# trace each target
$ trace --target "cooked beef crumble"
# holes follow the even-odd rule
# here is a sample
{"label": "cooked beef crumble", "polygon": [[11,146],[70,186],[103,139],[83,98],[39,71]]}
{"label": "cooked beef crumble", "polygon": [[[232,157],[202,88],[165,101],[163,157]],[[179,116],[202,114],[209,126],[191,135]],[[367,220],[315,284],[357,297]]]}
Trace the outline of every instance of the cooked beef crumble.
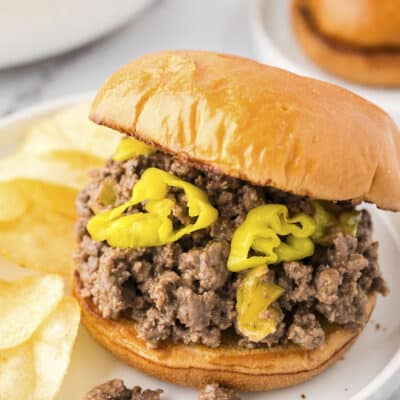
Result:
{"label": "cooked beef crumble", "polygon": [[124,384],[122,380],[114,379],[97,386],[92,389],[84,396],[83,400],[130,400],[131,396],[131,392]]}
{"label": "cooked beef crumble", "polygon": [[[262,204],[273,203],[286,203],[291,215],[301,211],[311,215],[314,211],[311,203],[306,199],[267,187],[260,187],[217,173],[202,170],[188,162],[183,162],[167,154],[158,152],[123,162],[108,161],[104,168],[93,172],[91,181],[78,197],[77,206],[80,217],[77,225],[78,249],[75,259],[83,286],[81,290],[83,296],[91,298],[105,318],[130,318],[137,323],[138,334],[152,346],[156,346],[166,339],[187,343],[202,343],[213,348],[220,345],[222,332],[235,327],[235,292],[241,274],[231,274],[226,268],[230,241],[235,230],[243,221],[249,210]],[[386,294],[386,287],[380,273],[377,258],[377,243],[371,240],[371,220],[367,211],[363,211],[356,237],[338,233],[329,247],[317,246],[314,255],[308,259],[271,266],[270,273],[277,284],[285,289],[285,293],[274,306],[282,309],[284,316],[276,332],[263,340],[262,345],[271,346],[280,343],[292,342],[306,349],[316,348],[324,342],[324,333],[320,321],[324,318],[331,322],[353,328],[361,328],[367,321],[367,294],[370,290]],[[86,224],[94,214],[92,210],[108,209],[99,200],[99,194],[105,184],[115,187],[115,200],[111,207],[124,203],[130,198],[133,186],[148,167],[158,167],[192,183],[206,192],[212,205],[218,209],[220,218],[210,227],[186,236],[175,243],[153,248],[115,249],[106,244],[93,241],[86,231]],[[189,223],[184,192],[172,189],[168,195],[176,199],[172,218],[175,226]],[[256,345],[237,334],[239,343],[249,347]],[[344,201],[339,206],[348,210],[352,205]]]}
{"label": "cooked beef crumble", "polygon": [[122,380],[118,379],[114,379],[97,386],[92,389],[84,396],[83,400],[160,400],[160,396],[162,392],[160,389],[154,390],[147,389],[143,390],[138,386],[136,386],[131,390],[126,387]]}
{"label": "cooked beef crumble", "polygon": [[[154,390],[147,389],[143,391],[141,387],[136,386],[131,389],[127,388],[122,380],[118,379],[113,379],[97,386],[90,390],[83,398],[83,400],[160,400],[160,396],[164,392],[160,389]],[[199,394],[199,400],[240,400],[240,396],[232,389],[221,386],[216,383],[206,385],[202,388]]]}
{"label": "cooked beef crumble", "polygon": [[212,383],[214,384],[209,384],[203,387],[200,392],[199,396],[199,400],[240,400],[240,396],[232,389],[226,388],[216,383]]}

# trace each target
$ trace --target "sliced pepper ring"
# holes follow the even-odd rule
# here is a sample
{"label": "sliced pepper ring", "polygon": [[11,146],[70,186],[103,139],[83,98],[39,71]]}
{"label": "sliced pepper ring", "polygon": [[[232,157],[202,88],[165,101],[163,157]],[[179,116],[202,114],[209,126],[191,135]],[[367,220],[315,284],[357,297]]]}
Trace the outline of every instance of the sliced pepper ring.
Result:
{"label": "sliced pepper ring", "polygon": [[133,138],[123,138],[119,144],[113,156],[113,160],[119,162],[127,160],[135,157],[139,155],[148,155],[157,151],[155,149],[140,141]]}
{"label": "sliced pepper ring", "polygon": [[[272,264],[287,261],[302,259],[313,254],[314,250],[314,245],[310,237],[315,231],[316,225],[312,218],[306,215],[301,213],[289,219],[287,206],[279,204],[267,204],[253,209],[248,213],[244,222],[235,231],[232,239],[230,252],[227,265],[229,270],[236,272],[255,267],[264,264]],[[264,255],[261,256],[248,256],[250,248]],[[280,236],[287,236],[285,243]]]}
{"label": "sliced pepper ring", "polygon": [[[123,205],[96,215],[90,219],[87,225],[87,229],[92,238],[97,241],[105,241],[113,247],[122,248],[145,247],[159,246],[179,240],[182,236],[209,226],[218,218],[218,211],[209,203],[207,195],[197,187],[175,176],[157,168],[150,168],[145,171],[140,179],[134,186],[131,199]],[[197,221],[174,231],[172,222],[169,217],[175,204],[173,200],[166,198],[169,187],[177,187],[184,190],[187,201],[188,213],[190,217],[197,217]],[[145,206],[146,212],[139,212],[128,215],[123,215],[129,207],[137,205],[142,202],[146,202]]]}

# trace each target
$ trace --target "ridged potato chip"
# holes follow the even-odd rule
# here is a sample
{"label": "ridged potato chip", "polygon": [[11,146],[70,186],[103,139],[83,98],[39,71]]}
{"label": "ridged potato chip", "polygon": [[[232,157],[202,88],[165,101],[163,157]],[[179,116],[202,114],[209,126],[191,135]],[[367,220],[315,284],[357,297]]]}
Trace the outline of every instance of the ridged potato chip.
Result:
{"label": "ridged potato chip", "polygon": [[80,320],[80,308],[75,298],[71,297],[64,297],[56,309],[47,319],[34,335],[31,341],[33,346],[35,359],[36,383],[32,399],[43,400],[52,399],[60,387],[70,361],[73,345],[76,338]]}
{"label": "ridged potato chip", "polygon": [[35,384],[35,370],[31,367],[33,358],[33,350],[29,343],[25,343],[12,349],[0,351],[0,400],[26,400],[30,399],[31,391]]}
{"label": "ridged potato chip", "polygon": [[73,266],[72,259],[73,250],[75,245],[73,232],[74,222],[70,219],[54,213],[39,211],[37,209],[27,214],[15,221],[4,223],[0,223],[0,255],[10,262],[14,263],[29,269],[44,272],[58,273],[67,276],[71,275]]}
{"label": "ridged potato chip", "polygon": [[104,160],[89,154],[84,154],[79,152],[62,150],[54,150],[54,151],[40,155],[41,159],[52,162],[60,163],[62,162],[68,164],[69,167],[75,171],[80,171],[86,173],[86,181],[88,176],[88,172],[94,168],[99,168],[104,166]]}
{"label": "ridged potato chip", "polygon": [[0,351],[0,400],[51,400],[58,392],[70,361],[72,349],[76,338],[80,319],[80,310],[76,300],[71,297],[64,297],[55,310],[47,317],[39,328],[28,341],[10,350]]}
{"label": "ridged potato chip", "polygon": [[0,220],[0,255],[9,261],[30,269],[46,272],[59,273],[66,276],[70,276],[73,268],[72,256],[75,244],[74,235],[74,227],[76,219],[75,200],[77,192],[70,188],[37,181],[21,180],[16,180],[6,183],[0,183],[0,198],[7,199],[7,193],[11,193],[22,201],[26,201],[26,209],[21,213],[22,209],[17,203],[17,209],[13,210],[13,204],[8,204],[8,215],[6,210],[5,215]]}
{"label": "ridged potato chip", "polygon": [[108,128],[97,125],[89,120],[90,102],[85,102],[61,111],[40,120],[29,128],[26,134],[21,150],[30,154],[42,154],[54,152],[77,152],[86,155],[90,155],[104,160],[111,157],[121,138],[120,134]]}
{"label": "ridged potato chip", "polygon": [[[52,153],[40,156],[19,152],[0,160],[0,182],[8,182],[12,180],[19,179],[33,180],[61,185],[76,189],[82,188],[89,179],[88,171],[101,165],[102,161],[93,157],[86,157],[76,153]],[[80,159],[79,163],[75,160]]]}
{"label": "ridged potato chip", "polygon": [[8,349],[16,346],[28,340],[51,312],[55,309],[62,298],[64,293],[64,286],[63,279],[57,275],[47,275],[43,276],[33,276],[9,282],[2,281],[0,288],[0,350]]}
{"label": "ridged potato chip", "polygon": [[15,215],[15,219],[28,212],[34,205],[38,205],[44,209],[52,212],[56,212],[63,216],[73,219],[76,219],[77,214],[74,205],[77,194],[77,190],[60,185],[52,184],[40,181],[24,179],[17,179],[6,182],[0,182],[0,204],[4,206],[5,210],[0,210],[0,221],[8,221],[12,220],[11,215]]}
{"label": "ridged potato chip", "polygon": [[[75,200],[77,193],[88,181],[88,171],[102,166],[105,159],[110,158],[120,141],[120,135],[107,128],[99,127],[88,120],[89,103],[84,103],[59,112],[32,125],[27,131],[22,145],[14,154],[0,160],[0,255],[10,261],[33,270],[53,272],[70,277],[73,270],[72,256],[75,244],[74,227],[76,219]],[[31,277],[12,282],[0,281],[0,400],[52,400],[60,387],[69,363],[80,320],[80,311],[76,300],[71,297],[62,298],[64,291],[62,276],[49,275]]]}
{"label": "ridged potato chip", "polygon": [[8,183],[0,183],[0,222],[16,220],[19,217],[24,214],[28,207],[28,202],[25,198],[21,196],[19,191],[11,183],[7,182]]}

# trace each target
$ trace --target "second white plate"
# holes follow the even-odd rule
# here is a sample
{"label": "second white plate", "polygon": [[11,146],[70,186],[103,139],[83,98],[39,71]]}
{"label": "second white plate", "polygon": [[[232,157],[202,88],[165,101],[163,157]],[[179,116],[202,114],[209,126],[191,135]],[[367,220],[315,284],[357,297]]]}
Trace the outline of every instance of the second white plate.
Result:
{"label": "second white plate", "polygon": [[394,89],[376,88],[354,84],[336,77],[324,71],[315,65],[304,53],[300,47],[294,35],[290,17],[290,8],[291,0],[251,0],[250,5],[250,15],[255,45],[256,54],[260,61],[286,69],[299,74],[331,82],[347,88],[375,103],[390,113],[400,112],[400,89]]}

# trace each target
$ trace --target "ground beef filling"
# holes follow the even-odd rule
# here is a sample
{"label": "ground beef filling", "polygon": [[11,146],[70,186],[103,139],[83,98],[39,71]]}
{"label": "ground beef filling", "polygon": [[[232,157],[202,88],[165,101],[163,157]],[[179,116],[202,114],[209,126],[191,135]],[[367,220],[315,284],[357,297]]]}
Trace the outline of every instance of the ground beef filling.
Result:
{"label": "ground beef filling", "polygon": [[[291,214],[302,212],[313,215],[313,205],[306,199],[267,187],[260,187],[217,173],[204,171],[187,162],[182,162],[169,155],[157,152],[123,162],[108,161],[104,168],[93,172],[91,181],[78,197],[77,206],[80,217],[77,224],[78,248],[75,259],[82,283],[81,295],[91,298],[105,318],[117,319],[123,317],[133,319],[137,324],[138,334],[154,347],[166,340],[187,343],[202,343],[211,347],[220,346],[223,331],[235,329],[235,293],[241,274],[231,274],[226,267],[232,235],[251,209],[263,204],[274,203],[286,204]],[[371,220],[367,211],[363,211],[356,237],[338,233],[329,247],[317,247],[314,255],[308,259],[271,266],[271,278],[286,291],[273,307],[281,307],[283,317],[275,332],[257,344],[250,342],[238,333],[238,343],[248,347],[294,343],[305,349],[317,349],[324,341],[324,332],[320,322],[324,320],[351,328],[361,328],[367,321],[367,294],[371,291],[386,293],[386,287],[380,273],[377,258],[378,244],[371,239]],[[94,213],[123,203],[129,199],[134,185],[148,167],[158,167],[192,183],[206,192],[212,205],[219,210],[219,218],[211,227],[191,234],[174,243],[154,248],[116,249],[105,244],[93,241],[86,231],[86,224]],[[172,218],[175,226],[190,224],[184,192],[172,189],[168,195],[176,200]],[[101,204],[99,195],[106,183],[115,190],[112,206]],[[352,208],[349,203],[341,203],[342,208]]]}

